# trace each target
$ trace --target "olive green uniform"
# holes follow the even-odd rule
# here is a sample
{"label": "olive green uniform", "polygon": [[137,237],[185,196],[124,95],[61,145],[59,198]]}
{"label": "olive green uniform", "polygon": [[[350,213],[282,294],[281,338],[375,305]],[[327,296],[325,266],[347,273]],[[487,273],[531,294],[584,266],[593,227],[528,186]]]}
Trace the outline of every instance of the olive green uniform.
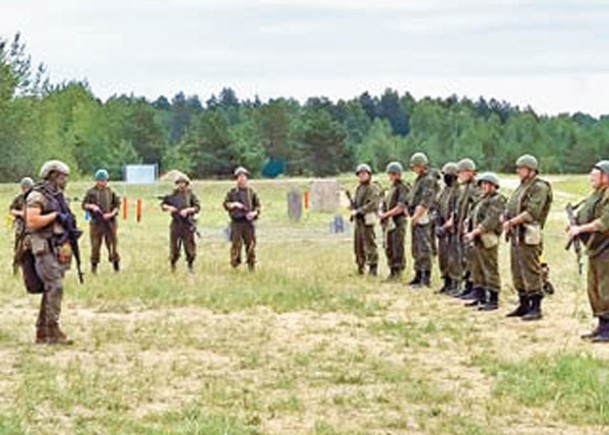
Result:
{"label": "olive green uniform", "polygon": [[375,224],[379,206],[380,198],[379,188],[371,183],[360,183],[356,190],[353,207],[356,212],[355,218],[354,245],[354,250],[356,262],[361,272],[367,264],[371,270],[376,270],[378,263],[378,255],[375,231]]}
{"label": "olive green uniform", "polygon": [[499,241],[502,230],[502,225],[501,218],[505,210],[506,200],[500,193],[497,192],[491,195],[485,195],[477,202],[472,211],[472,219],[473,228],[480,228],[482,232],[472,243],[470,251],[470,259],[469,264],[471,273],[471,277],[474,287],[481,288],[499,293],[501,287],[501,283],[498,264],[498,257]]}
{"label": "olive green uniform", "polygon": [[[254,220],[259,217],[261,206],[257,193],[249,186],[244,188],[236,187],[232,188],[226,195],[223,205],[228,212],[231,220],[230,228],[231,244],[230,258],[232,267],[238,267],[242,262],[241,256],[243,245],[245,245],[246,260],[249,268],[254,269],[256,261],[256,234],[254,221],[248,220],[246,215],[250,212],[258,212]],[[244,205],[245,209],[229,209],[228,204],[232,202],[236,202]]]}
{"label": "olive green uniform", "polygon": [[468,182],[460,184],[457,202],[457,229],[458,237],[461,249],[461,258],[463,273],[466,281],[470,281],[471,273],[469,264],[471,257],[471,245],[463,242],[463,235],[472,229],[470,217],[474,206],[480,197],[479,188],[475,179],[473,179]]}
{"label": "olive green uniform", "polygon": [[[388,218],[393,222],[384,222],[385,251],[389,268],[394,275],[400,275],[405,267],[404,247],[406,227],[406,214],[405,213]],[[406,212],[408,204],[408,198],[410,190],[410,186],[399,180],[393,183],[386,196],[384,208],[387,212],[398,206],[402,207]]]}
{"label": "olive green uniform", "polygon": [[455,219],[453,226],[438,236],[438,257],[441,274],[443,278],[448,278],[455,281],[459,281],[462,277],[461,251],[460,244],[456,228],[457,224],[456,219],[458,192],[458,186],[456,183],[451,186],[445,186],[438,196],[436,203],[436,212],[439,217],[439,222],[435,225],[443,225],[452,218]]}
{"label": "olive green uniform", "polygon": [[92,267],[96,268],[100,261],[100,254],[102,242],[105,242],[109,257],[110,263],[117,263],[121,260],[117,250],[118,241],[117,234],[117,221],[116,217],[109,220],[104,219],[103,214],[109,213],[115,210],[120,210],[120,198],[111,188],[95,186],[87,191],[84,199],[82,205],[83,210],[87,210],[86,205],[97,205],[101,211],[100,213],[95,213],[88,211],[91,218],[90,222],[91,262]]}
{"label": "olive green uniform", "polygon": [[511,245],[511,268],[513,284],[518,292],[530,296],[543,296],[542,289],[542,271],[540,259],[543,251],[542,231],[547,219],[552,201],[552,193],[550,185],[536,176],[519,185],[510,198],[507,205],[508,218],[514,218],[520,216],[524,218],[526,223],[513,228],[510,235]]}
{"label": "olive green uniform", "polygon": [[[161,204],[171,206],[176,208],[177,212],[173,213],[170,228],[170,261],[172,266],[175,266],[180,256],[181,246],[183,247],[188,265],[191,267],[196,257],[196,243],[195,239],[196,231],[196,223],[193,216],[200,212],[200,204],[198,198],[192,190],[188,189],[181,191],[177,189],[171,194],[164,197]],[[182,217],[178,211],[188,208],[194,208],[194,212],[187,217]]]}
{"label": "olive green uniform", "polygon": [[430,273],[432,268],[433,244],[433,227],[429,212],[434,203],[437,190],[437,180],[434,174],[427,172],[417,177],[410,193],[408,204],[408,211],[411,217],[415,212],[416,208],[420,206],[427,209],[416,225],[412,225],[412,233],[411,254],[414,260],[414,268],[415,272]]}
{"label": "olive green uniform", "polygon": [[[20,265],[24,247],[23,248],[23,243],[25,235],[25,224],[23,218],[19,217],[15,217],[13,224],[14,239],[13,258],[13,269],[16,273]],[[25,193],[21,193],[14,198],[10,205],[9,210],[23,211],[25,208]]]}
{"label": "olive green uniform", "polygon": [[588,278],[588,295],[594,317],[609,318],[609,188],[604,188],[596,191],[586,199],[577,214],[577,224],[581,225],[596,222],[602,231],[593,233],[581,234],[580,238],[586,246],[586,252],[589,258],[587,280]]}

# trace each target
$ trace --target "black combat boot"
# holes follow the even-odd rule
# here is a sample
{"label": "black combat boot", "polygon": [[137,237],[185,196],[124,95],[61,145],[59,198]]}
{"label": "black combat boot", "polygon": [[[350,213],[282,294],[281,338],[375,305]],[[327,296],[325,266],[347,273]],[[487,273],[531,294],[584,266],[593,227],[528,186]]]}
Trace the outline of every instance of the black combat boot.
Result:
{"label": "black combat boot", "polygon": [[486,301],[486,292],[484,288],[482,287],[474,287],[472,293],[472,299],[471,301],[464,304],[465,307],[474,307],[482,306]]}
{"label": "black combat boot", "polygon": [[601,317],[599,320],[599,327],[597,328],[597,332],[595,336],[591,338],[593,343],[605,343],[609,342],[609,319]]}
{"label": "black combat boot", "polygon": [[459,280],[449,279],[450,283],[448,290],[447,289],[446,295],[449,296],[455,297],[460,293],[459,284]]}
{"label": "black combat boot", "polygon": [[120,270],[120,264],[118,260],[117,261],[113,261],[113,270],[118,273]]}
{"label": "black combat boot", "polygon": [[364,275],[365,271],[365,266],[363,265],[358,265],[357,272],[358,275]]}
{"label": "black combat boot", "polygon": [[373,264],[369,266],[369,276],[371,276],[376,277],[378,274],[378,266],[375,264]]}
{"label": "black combat boot", "polygon": [[97,264],[92,264],[91,267],[91,272],[94,276],[95,275],[97,274],[97,270],[98,266]]}
{"label": "black combat boot", "polygon": [[419,287],[422,283],[422,272],[420,271],[415,271],[415,276],[408,284],[408,286],[414,288]]}
{"label": "black combat boot", "polygon": [[488,289],[488,299],[486,303],[478,308],[481,311],[493,311],[498,309],[499,302],[498,298],[499,294],[497,291]]}
{"label": "black combat boot", "polygon": [[541,302],[544,294],[536,294],[530,297],[531,302],[529,312],[522,316],[522,321],[533,321],[542,319]]}
{"label": "black combat boot", "polygon": [[421,273],[421,286],[423,286],[429,288],[431,285],[431,271],[424,271],[422,272]]}
{"label": "black combat boot", "polygon": [[584,340],[590,340],[594,338],[601,332],[605,322],[607,321],[600,317],[598,319],[598,323],[596,327],[596,328],[589,332],[582,334],[581,337]]}
{"label": "black combat boot", "polygon": [[193,261],[189,261],[187,264],[188,269],[189,273],[194,273],[194,263]]}
{"label": "black combat boot", "polygon": [[443,286],[435,292],[438,294],[444,294],[448,292],[450,288],[451,280],[451,279],[447,277],[443,277]]}
{"label": "black combat boot", "polygon": [[53,322],[48,324],[47,325],[47,334],[48,334],[46,343],[50,344],[67,345],[71,345],[74,343],[73,340],[67,338],[67,336],[63,333],[59,327],[58,323]]}
{"label": "black combat boot", "polygon": [[529,312],[531,305],[531,301],[528,295],[523,291],[519,290],[519,304],[516,309],[507,314],[506,317],[521,317],[525,315]]}
{"label": "black combat boot", "polygon": [[170,264],[171,272],[175,272],[176,270],[176,262],[174,261],[173,260]]}

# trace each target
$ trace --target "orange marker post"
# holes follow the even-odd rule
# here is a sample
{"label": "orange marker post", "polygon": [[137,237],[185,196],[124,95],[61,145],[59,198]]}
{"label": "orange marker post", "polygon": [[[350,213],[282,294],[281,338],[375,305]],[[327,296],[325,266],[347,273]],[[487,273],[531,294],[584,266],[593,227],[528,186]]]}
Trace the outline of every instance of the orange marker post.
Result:
{"label": "orange marker post", "polygon": [[142,203],[141,199],[137,199],[136,204],[136,221],[139,223],[141,221],[142,213]]}
{"label": "orange marker post", "polygon": [[308,210],[309,208],[309,193],[310,192],[306,191],[304,193],[304,206],[305,210]]}
{"label": "orange marker post", "polygon": [[124,197],[122,201],[122,219],[125,220],[127,219],[128,211],[128,201],[126,197]]}

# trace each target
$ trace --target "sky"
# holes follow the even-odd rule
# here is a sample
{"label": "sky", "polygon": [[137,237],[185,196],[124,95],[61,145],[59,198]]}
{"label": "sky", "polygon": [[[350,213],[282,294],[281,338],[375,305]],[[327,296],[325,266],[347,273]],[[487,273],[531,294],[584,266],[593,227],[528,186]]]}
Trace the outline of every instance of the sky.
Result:
{"label": "sky", "polygon": [[0,37],[9,38],[19,30],[35,60],[46,63],[53,82],[71,79],[87,79],[96,95],[104,99],[114,94],[131,93],[153,99],[163,94],[169,98],[182,90],[186,95],[197,94],[204,100],[227,85],[235,89],[240,98],[294,97],[303,101],[309,96],[326,96],[333,99],[354,97],[365,91],[378,94],[388,87],[413,94],[416,98],[458,96],[498,98],[548,114],[583,111],[596,116],[609,111],[609,1],[589,0],[197,0],[0,0]]}

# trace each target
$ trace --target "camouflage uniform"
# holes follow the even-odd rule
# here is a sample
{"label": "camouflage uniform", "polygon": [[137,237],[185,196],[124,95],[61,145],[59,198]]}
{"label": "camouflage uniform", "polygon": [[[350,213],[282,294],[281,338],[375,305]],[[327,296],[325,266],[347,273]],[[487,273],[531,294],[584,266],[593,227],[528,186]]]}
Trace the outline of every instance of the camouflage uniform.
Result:
{"label": "camouflage uniform", "polygon": [[[160,204],[175,207],[178,212],[172,213],[172,219],[170,229],[170,260],[172,268],[174,268],[180,256],[181,246],[183,246],[189,268],[192,269],[193,264],[196,257],[196,243],[195,239],[196,231],[196,224],[192,216],[200,212],[200,204],[198,198],[192,190],[189,188],[184,191],[177,189],[170,195],[165,196]],[[187,208],[194,208],[194,213],[187,217],[183,217],[179,214],[179,211]]]}
{"label": "camouflage uniform", "polygon": [[375,227],[376,218],[378,211],[380,199],[380,193],[378,187],[370,182],[365,183],[360,183],[356,189],[353,207],[356,212],[355,218],[354,249],[356,261],[360,273],[363,273],[366,263],[369,267],[370,274],[376,275],[378,264],[378,255],[376,242]]}
{"label": "camouflage uniform", "polygon": [[[385,252],[392,277],[396,278],[400,276],[405,267],[404,245],[406,226],[406,214],[401,214],[389,218],[392,222],[384,222]],[[387,211],[399,206],[406,210],[408,203],[408,197],[411,187],[400,180],[393,183],[386,196],[384,208]]]}
{"label": "camouflage uniform", "polygon": [[96,186],[88,190],[83,201],[82,206],[83,210],[87,210],[86,205],[97,205],[101,211],[100,213],[93,213],[89,211],[91,217],[90,226],[91,258],[91,262],[92,270],[95,271],[100,261],[100,253],[102,242],[105,242],[109,256],[109,260],[114,266],[115,270],[118,270],[118,264],[120,261],[120,257],[117,251],[118,238],[117,237],[117,221],[116,217],[109,220],[104,219],[103,214],[111,212],[115,210],[120,210],[120,198],[113,190],[108,187],[101,188]]}
{"label": "camouflage uniform", "polygon": [[[438,257],[440,270],[442,277],[456,283],[460,281],[462,277],[462,271],[460,242],[456,233],[456,222],[454,222],[453,227],[444,232],[438,234]],[[456,182],[453,185],[444,187],[438,196],[436,203],[436,211],[438,215],[438,222],[435,226],[441,225],[456,217],[456,204],[458,196],[458,186]]]}
{"label": "camouflage uniform", "polygon": [[457,202],[457,232],[461,250],[461,256],[463,275],[462,277],[465,281],[465,287],[462,295],[466,295],[472,290],[471,273],[469,265],[471,254],[470,249],[472,245],[463,242],[463,235],[471,230],[466,226],[471,223],[470,218],[472,209],[478,200],[480,195],[476,179],[473,179],[468,182],[460,184]]}
{"label": "camouflage uniform", "polygon": [[[20,265],[23,252],[23,243],[25,235],[25,224],[23,218],[19,217],[15,217],[13,224],[14,239],[13,256],[13,270],[16,274]],[[14,210],[23,212],[25,208],[25,201],[26,193],[21,193],[14,198],[8,210]]]}
{"label": "camouflage uniform", "polygon": [[433,244],[432,223],[429,214],[429,210],[433,206],[437,189],[437,178],[429,171],[417,177],[410,193],[408,204],[408,211],[411,217],[414,214],[417,207],[424,207],[427,211],[423,215],[417,224],[412,226],[412,235],[411,254],[414,260],[414,269],[417,277],[419,277],[424,284],[428,285],[431,274],[433,250]]}
{"label": "camouflage uniform", "polygon": [[[256,260],[256,236],[255,225],[253,221],[247,219],[247,213],[252,212],[257,212],[255,219],[259,217],[261,206],[258,196],[254,190],[249,186],[244,188],[236,187],[232,188],[226,195],[223,205],[228,212],[231,220],[230,228],[231,240],[231,266],[236,268],[242,263],[241,254],[243,245],[245,245],[245,249],[248,267],[251,271],[255,268]],[[228,204],[234,202],[244,204],[245,209],[230,209]]]}

